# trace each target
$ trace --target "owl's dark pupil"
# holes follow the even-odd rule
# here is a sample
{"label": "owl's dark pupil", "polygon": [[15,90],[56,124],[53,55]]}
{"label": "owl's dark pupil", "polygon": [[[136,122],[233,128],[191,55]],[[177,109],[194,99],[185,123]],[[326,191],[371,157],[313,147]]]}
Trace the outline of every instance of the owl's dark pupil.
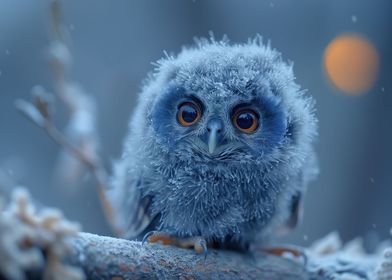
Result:
{"label": "owl's dark pupil", "polygon": [[239,114],[236,120],[238,127],[242,128],[243,129],[248,129],[252,126],[254,122],[254,118],[253,114],[249,113],[245,112],[247,113],[243,113]]}
{"label": "owl's dark pupil", "polygon": [[182,113],[182,118],[185,122],[190,123],[192,123],[197,117],[197,109],[190,105],[183,105],[181,109]]}

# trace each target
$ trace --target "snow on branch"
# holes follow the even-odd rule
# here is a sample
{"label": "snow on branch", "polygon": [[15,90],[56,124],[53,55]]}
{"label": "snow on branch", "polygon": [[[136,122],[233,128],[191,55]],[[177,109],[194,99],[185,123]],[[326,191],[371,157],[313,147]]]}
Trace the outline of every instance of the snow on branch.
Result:
{"label": "snow on branch", "polygon": [[253,255],[221,250],[210,250],[206,259],[192,250],[154,244],[142,244],[138,242],[99,236],[85,233],[81,233],[71,241],[76,249],[69,262],[74,265],[83,267],[89,279],[272,279],[307,279],[307,272],[304,266],[291,260],[260,253]]}
{"label": "snow on branch", "polygon": [[99,236],[86,233],[81,233],[70,241],[75,249],[73,254],[69,260],[72,265],[83,267],[88,279],[271,279],[325,279],[329,280],[336,279],[354,280],[367,279],[387,280],[391,278],[392,248],[384,249],[383,256],[379,253],[372,255],[365,254],[360,240],[356,239],[342,247],[337,233],[332,233],[317,242],[305,251],[308,259],[305,264],[302,260],[275,256],[259,252],[243,253],[221,250],[210,250],[206,259],[192,250],[154,244],[142,244],[138,242]]}
{"label": "snow on branch", "polygon": [[361,242],[357,239],[343,246],[337,234],[332,233],[305,250],[307,261],[292,256],[280,257],[260,252],[239,253],[241,252],[211,249],[206,258],[192,250],[157,244],[141,244],[140,242],[101,236],[87,233],[77,233],[79,226],[64,219],[58,211],[47,209],[37,210],[31,203],[27,192],[18,190],[13,194],[11,202],[0,213],[0,279],[109,279],[272,279],[344,279],[348,280],[371,279],[385,280],[391,278],[392,248],[386,249],[383,255],[378,254],[368,255],[364,253]]}
{"label": "snow on branch", "polygon": [[245,253],[211,249],[206,258],[193,250],[155,244],[142,244],[137,241],[132,241],[79,232],[79,226],[65,219],[58,210],[45,208],[37,209],[32,202],[26,190],[15,189],[8,204],[3,203],[0,209],[0,279],[62,279],[66,280],[91,279],[272,279],[344,279],[348,280],[371,279],[385,280],[392,279],[392,249],[388,246],[381,255],[381,247],[376,254],[370,255],[365,253],[360,239],[356,239],[343,246],[337,233],[331,233],[304,250],[307,260],[290,256],[280,257],[260,252],[251,252]]}
{"label": "snow on branch", "polygon": [[70,222],[64,218],[59,210],[48,208],[37,210],[31,202],[29,195],[24,189],[17,189],[13,191],[11,200],[5,207],[4,202],[0,206],[0,278],[9,279],[30,279],[38,270],[42,279],[64,279],[75,280],[84,279],[84,272],[79,268],[64,264],[62,261],[66,255],[70,252],[71,248],[68,242],[68,238],[76,234],[79,230],[79,225],[75,223]]}

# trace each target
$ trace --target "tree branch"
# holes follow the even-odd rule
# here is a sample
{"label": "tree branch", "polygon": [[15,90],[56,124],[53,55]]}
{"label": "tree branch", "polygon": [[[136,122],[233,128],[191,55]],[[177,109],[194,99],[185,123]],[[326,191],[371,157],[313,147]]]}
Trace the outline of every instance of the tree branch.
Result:
{"label": "tree branch", "polygon": [[69,260],[72,265],[83,268],[88,279],[272,279],[308,279],[308,273],[302,264],[293,260],[260,253],[253,255],[221,250],[210,250],[205,261],[203,256],[189,249],[182,249],[170,246],[165,246],[158,244],[142,244],[139,242],[100,236],[86,233],[81,233],[71,239],[71,243],[74,250]]}
{"label": "tree branch", "polygon": [[[245,253],[222,250],[210,250],[206,258],[193,250],[155,244],[141,244],[141,242],[105,237],[87,233],[80,233],[69,240],[73,250],[68,260],[71,265],[83,269],[87,279],[221,279],[296,279],[329,280],[336,279],[359,280],[367,279],[388,280],[392,279],[392,248],[385,249],[383,254],[379,253],[370,255],[357,251],[362,247],[358,242],[358,238],[342,247],[332,248],[336,243],[337,233],[332,233],[317,242],[305,252],[309,260],[305,263],[298,259],[292,259],[259,252]],[[324,253],[316,252],[320,248]],[[333,251],[326,252],[327,248]]]}
{"label": "tree branch", "polygon": [[367,279],[388,280],[392,279],[392,248],[386,243],[384,247],[384,253],[366,254],[359,238],[344,245],[335,231],[320,240],[304,251],[307,262],[300,258],[279,257],[257,251],[243,253],[232,251],[210,249],[206,258],[193,250],[147,243],[143,245],[139,242],[100,236],[87,233],[77,233],[78,225],[67,220],[60,211],[48,208],[36,208],[25,190],[17,189],[11,194],[11,199],[6,205],[0,201],[0,279],[33,279],[56,280],[111,279],[291,279],[330,280],[334,279],[361,280]]}

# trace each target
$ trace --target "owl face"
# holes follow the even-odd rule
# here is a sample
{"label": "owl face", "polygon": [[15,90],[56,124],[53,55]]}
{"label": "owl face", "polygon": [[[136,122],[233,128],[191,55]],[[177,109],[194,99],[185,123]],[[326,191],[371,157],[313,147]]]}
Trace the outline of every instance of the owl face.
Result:
{"label": "owl face", "polygon": [[283,144],[287,126],[287,114],[277,98],[265,88],[261,88],[250,83],[242,90],[227,88],[223,90],[216,86],[213,93],[208,89],[198,89],[187,88],[184,84],[174,81],[164,90],[161,96],[154,105],[152,120],[158,138],[163,140],[163,144],[167,146],[169,151],[185,158],[190,157],[204,161],[225,162],[254,159],[274,150]]}
{"label": "owl face", "polygon": [[[154,141],[152,145],[144,145],[150,149],[157,148],[168,155],[175,156],[176,160],[198,161],[212,164],[245,162],[250,163],[261,163],[267,168],[271,163],[282,162],[292,162],[296,160],[300,164],[311,145],[316,129],[312,100],[306,97],[295,82],[291,64],[284,62],[278,52],[256,40],[247,44],[229,45],[224,42],[201,43],[198,47],[184,50],[177,56],[164,59],[158,62],[157,73],[146,83],[142,96],[140,109],[137,114],[134,124],[138,131],[145,136],[145,142]],[[145,122],[139,123],[142,118]]]}

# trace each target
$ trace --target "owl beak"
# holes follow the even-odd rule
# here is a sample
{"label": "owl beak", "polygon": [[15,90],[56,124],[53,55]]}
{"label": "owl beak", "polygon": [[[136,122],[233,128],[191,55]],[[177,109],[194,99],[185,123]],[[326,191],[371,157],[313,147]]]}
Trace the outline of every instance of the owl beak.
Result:
{"label": "owl beak", "polygon": [[212,154],[213,154],[216,149],[217,145],[217,134],[216,130],[214,130],[209,133],[208,144],[209,153]]}
{"label": "owl beak", "polygon": [[220,139],[222,135],[223,125],[222,121],[219,119],[214,118],[209,121],[207,125],[208,137],[208,149],[210,154],[214,153],[221,139]]}

